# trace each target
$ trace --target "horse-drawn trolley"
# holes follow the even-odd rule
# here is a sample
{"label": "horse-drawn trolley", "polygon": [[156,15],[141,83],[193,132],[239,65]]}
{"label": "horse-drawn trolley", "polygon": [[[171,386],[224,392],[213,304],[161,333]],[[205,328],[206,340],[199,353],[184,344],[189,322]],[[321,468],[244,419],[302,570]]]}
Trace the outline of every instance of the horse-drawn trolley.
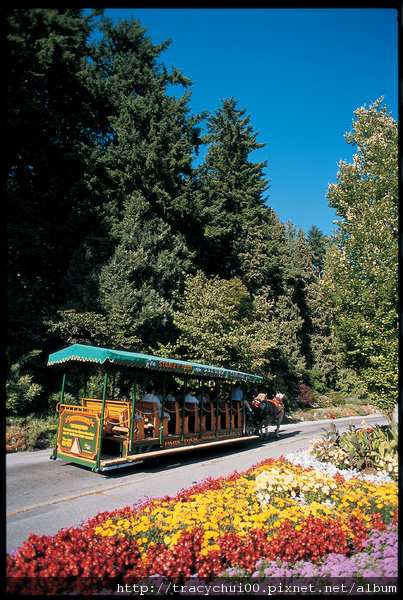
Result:
{"label": "horse-drawn trolley", "polygon": [[[58,458],[89,467],[96,473],[129,465],[136,461],[153,459],[165,454],[234,443],[258,438],[243,402],[233,401],[227,391],[239,381],[245,399],[247,386],[263,382],[260,376],[192,362],[79,344],[76,344],[49,355],[48,365],[60,370],[61,395],[58,407],[58,430],[51,459]],[[147,385],[152,388],[153,395],[143,393]],[[198,391],[193,397],[188,393],[193,389]],[[69,392],[69,388],[74,390],[75,397]],[[175,388],[176,395],[169,393]],[[74,382],[69,385],[69,376]],[[71,403],[65,402],[66,396]]]}

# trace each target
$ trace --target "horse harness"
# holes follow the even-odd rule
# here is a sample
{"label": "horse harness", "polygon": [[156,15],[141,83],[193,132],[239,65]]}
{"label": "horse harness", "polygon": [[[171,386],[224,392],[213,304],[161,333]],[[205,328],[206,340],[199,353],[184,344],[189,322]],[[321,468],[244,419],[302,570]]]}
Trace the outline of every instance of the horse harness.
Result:
{"label": "horse harness", "polygon": [[274,405],[274,406],[276,410],[275,418],[275,420],[284,409],[284,406],[282,402],[276,398],[268,400],[267,397],[263,399],[259,399],[259,396],[252,401],[252,405],[256,408],[260,407],[262,403],[265,403],[269,405],[269,406]]}

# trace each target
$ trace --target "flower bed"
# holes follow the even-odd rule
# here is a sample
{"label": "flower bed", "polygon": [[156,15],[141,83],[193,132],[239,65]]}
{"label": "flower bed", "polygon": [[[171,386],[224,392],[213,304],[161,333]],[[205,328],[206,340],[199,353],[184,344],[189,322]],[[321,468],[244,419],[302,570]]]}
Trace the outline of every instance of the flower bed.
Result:
{"label": "flower bed", "polygon": [[[341,469],[370,470],[383,473],[396,481],[398,477],[398,435],[393,433],[391,427],[386,425],[380,426],[356,428],[353,422],[349,426],[348,430],[340,434],[332,420],[330,431],[325,428],[326,432],[321,439],[311,440],[309,451],[322,462],[329,462]],[[365,419],[361,424],[366,425]]]}
{"label": "flower bed", "polygon": [[[365,563],[368,573],[395,578],[397,571],[397,483],[386,479],[380,483],[357,478],[346,479],[338,471],[333,475],[303,467],[283,458],[279,460],[269,459],[244,472],[216,479],[209,478],[171,497],[145,499],[134,506],[99,514],[79,526],[61,530],[54,536],[38,536],[33,534],[7,561],[8,592],[21,594],[81,592],[92,593],[103,588],[114,589],[159,576],[166,586],[199,580],[207,582],[237,578],[259,581],[272,577],[299,576],[331,577],[337,564],[342,575],[354,577]],[[393,556],[380,553],[386,543]]]}
{"label": "flower bed", "polygon": [[57,428],[57,417],[56,413],[51,415],[36,415],[33,413],[25,417],[12,417],[7,419],[6,424],[6,452],[10,453],[43,449],[48,447],[54,444]]}

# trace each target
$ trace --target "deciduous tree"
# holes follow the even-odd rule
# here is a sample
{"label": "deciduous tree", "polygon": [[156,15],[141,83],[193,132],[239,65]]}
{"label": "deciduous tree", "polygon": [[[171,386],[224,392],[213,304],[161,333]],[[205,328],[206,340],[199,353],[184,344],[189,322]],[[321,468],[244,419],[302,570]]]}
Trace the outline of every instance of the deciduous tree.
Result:
{"label": "deciduous tree", "polygon": [[331,319],[332,330],[341,356],[342,366],[352,368],[363,382],[375,405],[389,415],[397,401],[398,387],[398,204],[398,130],[397,123],[388,112],[388,108],[379,99],[368,107],[356,109],[352,129],[345,137],[347,143],[357,148],[352,163],[341,162],[336,183],[329,186],[328,200],[339,218],[333,244],[327,256],[323,289],[327,309]]}

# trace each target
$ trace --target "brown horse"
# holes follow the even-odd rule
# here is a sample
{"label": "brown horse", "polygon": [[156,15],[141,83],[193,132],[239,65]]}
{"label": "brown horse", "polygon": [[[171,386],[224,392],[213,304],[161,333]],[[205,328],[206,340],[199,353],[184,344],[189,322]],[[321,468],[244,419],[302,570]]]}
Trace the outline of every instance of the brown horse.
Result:
{"label": "brown horse", "polygon": [[275,398],[271,400],[267,399],[267,394],[259,394],[252,404],[254,408],[254,414],[253,418],[256,425],[256,431],[259,435],[261,439],[267,439],[269,431],[268,430],[269,425],[274,424],[277,426],[275,434],[276,438],[279,439],[279,431],[281,423],[284,417],[284,406],[282,401],[284,396],[283,394],[277,394]]}

